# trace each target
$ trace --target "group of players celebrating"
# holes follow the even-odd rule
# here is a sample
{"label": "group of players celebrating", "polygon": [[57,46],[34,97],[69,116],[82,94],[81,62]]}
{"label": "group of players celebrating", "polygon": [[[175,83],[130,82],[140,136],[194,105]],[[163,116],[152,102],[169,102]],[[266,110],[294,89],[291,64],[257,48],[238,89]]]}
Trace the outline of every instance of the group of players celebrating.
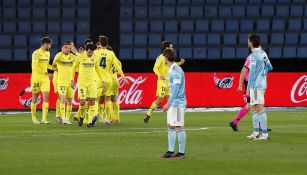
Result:
{"label": "group of players celebrating", "polygon": [[[126,84],[130,84],[125,77],[121,67],[121,63],[108,44],[108,37],[104,36],[100,36],[99,41],[95,46],[92,39],[87,39],[84,44],[85,50],[81,48],[77,51],[72,41],[65,41],[62,45],[61,52],[57,53],[51,66],[49,63],[50,59],[50,54],[49,50],[52,45],[52,40],[47,37],[41,38],[41,47],[32,53],[32,72],[31,81],[32,101],[31,106],[32,122],[35,124],[51,124],[47,119],[49,104],[50,81],[47,69],[54,70],[53,81],[54,89],[58,97],[56,104],[56,122],[60,124],[71,124],[72,101],[76,84],[74,80],[76,71],[78,74],[78,97],[80,101],[79,105],[79,109],[74,119],[77,120],[81,127],[85,121],[88,127],[93,127],[98,120],[102,121],[107,125],[120,123],[120,119],[119,112],[120,108],[117,101],[118,89],[118,74],[122,77]],[[36,117],[36,105],[39,91],[43,95],[42,114],[42,120],[40,123]]]}

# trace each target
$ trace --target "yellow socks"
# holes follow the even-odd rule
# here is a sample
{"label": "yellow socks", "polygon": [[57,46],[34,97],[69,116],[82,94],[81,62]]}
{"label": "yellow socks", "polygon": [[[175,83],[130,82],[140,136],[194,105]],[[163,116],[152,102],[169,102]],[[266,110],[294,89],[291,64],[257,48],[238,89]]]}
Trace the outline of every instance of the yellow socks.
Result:
{"label": "yellow socks", "polygon": [[49,104],[50,103],[44,102],[42,106],[42,121],[46,121],[47,119]]}
{"label": "yellow socks", "polygon": [[60,111],[61,115],[60,115],[62,119],[65,119],[66,115],[65,114],[65,103],[61,103],[60,106]]}
{"label": "yellow socks", "polygon": [[98,108],[99,114],[99,119],[103,119],[103,116],[105,112],[105,107],[104,102],[103,104],[99,104],[99,110]]}
{"label": "yellow socks", "polygon": [[62,116],[61,115],[60,110],[60,101],[61,100],[57,99],[56,104],[56,117]]}
{"label": "yellow socks", "polygon": [[113,111],[112,106],[112,102],[110,101],[106,101],[106,106],[105,110],[106,116],[106,122],[110,122],[110,121],[112,118]]}
{"label": "yellow socks", "polygon": [[149,116],[151,116],[155,109],[157,109],[158,105],[157,106],[156,102],[153,102],[147,114]]}
{"label": "yellow socks", "polygon": [[80,106],[82,105],[79,105],[79,109],[78,114],[80,111],[80,118],[84,118],[85,106],[86,105]]}
{"label": "yellow socks", "polygon": [[36,106],[38,106],[34,103],[31,103],[31,111],[32,121],[36,121],[37,120],[36,115]]}
{"label": "yellow socks", "polygon": [[72,111],[72,105],[67,105],[66,108],[66,119],[70,120]]}
{"label": "yellow socks", "polygon": [[119,110],[120,112],[120,107],[118,102],[116,101],[117,102],[113,102],[114,115],[114,119],[118,121],[119,122],[120,121]]}
{"label": "yellow socks", "polygon": [[88,123],[92,123],[92,121],[95,115],[97,115],[97,105],[91,105],[89,106],[88,115]]}

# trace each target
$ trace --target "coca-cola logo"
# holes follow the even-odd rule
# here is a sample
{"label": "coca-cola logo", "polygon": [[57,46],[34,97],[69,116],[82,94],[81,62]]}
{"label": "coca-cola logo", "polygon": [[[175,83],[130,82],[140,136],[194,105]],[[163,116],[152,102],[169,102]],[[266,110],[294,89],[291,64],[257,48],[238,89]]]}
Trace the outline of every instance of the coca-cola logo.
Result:
{"label": "coca-cola logo", "polygon": [[[19,97],[19,101],[24,107],[28,107],[30,106],[32,101],[32,96],[31,89],[32,88],[28,87],[26,88],[20,92]],[[37,99],[36,105],[37,103],[38,105],[41,101],[41,95],[39,95]]]}
{"label": "coca-cola logo", "polygon": [[307,101],[307,75],[304,75],[300,77],[295,83],[292,88],[291,93],[291,98],[292,102],[296,103],[300,103],[306,101]]}
{"label": "coca-cola logo", "polygon": [[0,91],[2,91],[6,90],[8,86],[9,78],[0,78]]}
{"label": "coca-cola logo", "polygon": [[216,73],[214,73],[214,82],[216,86],[220,89],[228,89],[232,87],[233,85],[233,83],[234,77],[228,76],[223,77],[225,78],[220,78],[216,76]]}
{"label": "coca-cola logo", "polygon": [[[129,85],[131,86],[127,89],[125,89],[121,90],[118,96],[118,100],[120,104],[124,103],[125,104],[129,104],[131,105],[135,104],[139,104],[142,98],[142,96],[143,90],[139,89],[139,86],[146,81],[147,78],[145,77],[139,76],[139,77],[135,79],[133,78],[134,77],[128,76],[126,77],[130,84]],[[125,84],[123,78],[119,78],[119,89],[123,87]]]}

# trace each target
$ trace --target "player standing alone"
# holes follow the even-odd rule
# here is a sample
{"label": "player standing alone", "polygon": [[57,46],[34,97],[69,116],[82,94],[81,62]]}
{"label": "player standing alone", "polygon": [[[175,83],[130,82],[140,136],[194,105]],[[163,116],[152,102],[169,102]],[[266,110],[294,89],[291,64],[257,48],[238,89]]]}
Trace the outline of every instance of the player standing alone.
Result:
{"label": "player standing alone", "polygon": [[[250,34],[248,40],[248,45],[252,52],[249,56],[250,60],[249,69],[250,69],[249,80],[247,87],[246,95],[250,97],[250,104],[251,110],[253,114],[253,120],[254,132],[249,136],[246,137],[251,140],[268,140],[269,136],[267,130],[267,117],[266,113],[264,109],[264,97],[265,91],[267,87],[267,72],[271,71],[273,68],[266,53],[261,49],[260,44],[260,37],[255,34]],[[259,122],[262,128],[262,134],[259,138]]]}
{"label": "player standing alone", "polygon": [[[163,55],[165,58],[165,63],[169,68],[169,73],[168,80],[170,87],[170,97],[167,103],[163,107],[163,111],[167,111],[168,136],[168,147],[169,145],[168,151],[164,154],[159,157],[162,158],[185,158],[185,153],[186,135],[184,127],[184,115],[187,103],[186,99],[185,90],[185,80],[184,73],[180,66],[175,63],[176,54],[173,49],[166,49],[163,51]],[[178,133],[179,152],[176,154],[174,154],[175,149],[176,137]]]}

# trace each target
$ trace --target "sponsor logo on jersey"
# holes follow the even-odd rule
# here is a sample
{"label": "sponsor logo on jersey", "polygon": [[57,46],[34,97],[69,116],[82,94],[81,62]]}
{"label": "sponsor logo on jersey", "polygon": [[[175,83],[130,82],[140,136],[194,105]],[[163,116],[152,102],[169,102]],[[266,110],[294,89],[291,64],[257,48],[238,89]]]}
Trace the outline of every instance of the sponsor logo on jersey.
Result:
{"label": "sponsor logo on jersey", "polygon": [[296,103],[300,103],[306,101],[307,101],[307,75],[304,75],[297,79],[297,80],[294,84],[292,88],[290,96],[292,101],[292,102]]}
{"label": "sponsor logo on jersey", "polygon": [[214,82],[216,86],[220,89],[230,89],[233,85],[233,83],[234,77],[228,76],[223,77],[225,78],[220,78],[216,76],[216,73],[214,73]]}
{"label": "sponsor logo on jersey", "polygon": [[7,89],[9,81],[9,78],[1,78],[0,76],[0,91],[3,91]]}

